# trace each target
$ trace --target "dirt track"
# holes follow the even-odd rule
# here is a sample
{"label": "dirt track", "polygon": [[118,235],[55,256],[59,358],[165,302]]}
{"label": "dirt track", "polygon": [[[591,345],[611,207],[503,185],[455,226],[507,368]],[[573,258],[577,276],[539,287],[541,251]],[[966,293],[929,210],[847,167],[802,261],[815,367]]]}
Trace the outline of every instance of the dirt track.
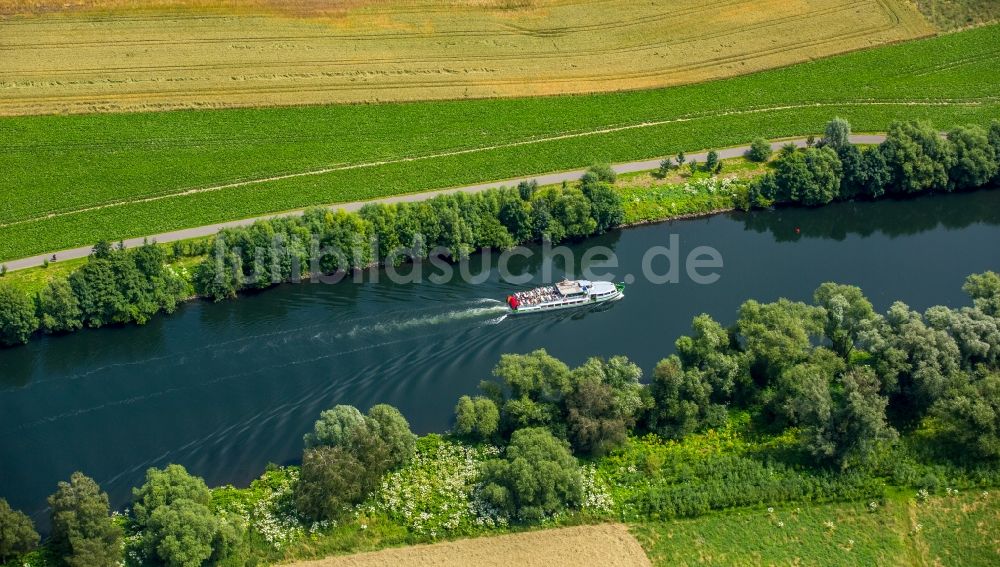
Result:
{"label": "dirt track", "polygon": [[602,567],[649,566],[650,562],[639,544],[623,524],[605,524],[594,526],[582,526],[462,540],[437,544],[388,549],[374,552],[295,563],[290,567],[344,567],[409,566],[464,567],[474,565],[478,567],[574,567]]}

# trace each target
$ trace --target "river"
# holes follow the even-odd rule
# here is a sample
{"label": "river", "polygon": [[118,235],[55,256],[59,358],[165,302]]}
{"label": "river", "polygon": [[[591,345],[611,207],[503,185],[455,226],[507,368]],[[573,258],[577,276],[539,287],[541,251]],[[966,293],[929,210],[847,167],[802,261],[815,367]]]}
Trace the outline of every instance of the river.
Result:
{"label": "river", "polygon": [[[382,402],[400,407],[417,433],[448,429],[457,396],[474,392],[503,353],[524,353],[541,347],[575,366],[591,355],[627,354],[648,373],[658,360],[672,353],[674,339],[688,330],[692,317],[705,311],[728,325],[747,298],[807,300],[822,281],[858,284],[881,312],[897,298],[920,310],[935,304],[957,306],[969,303],[960,288],[966,274],[1000,267],[1000,190],[890,202],[834,204],[817,210],[793,209],[721,215],[625,229],[570,246],[577,264],[586,248],[599,244],[615,251],[619,265],[614,279],[635,275],[623,301],[593,311],[506,317],[502,299],[517,286],[504,282],[490,269],[483,283],[466,283],[456,275],[449,283],[393,284],[381,272],[361,283],[288,285],[223,303],[189,302],[171,316],[157,317],[147,326],[83,331],[69,336],[40,339],[26,346],[0,351],[0,495],[45,524],[45,496],[77,469],[93,477],[109,492],[114,507],[124,507],[147,468],[179,462],[212,485],[249,483],[269,462],[292,463],[302,454],[301,438],[322,410],[342,402],[363,409]],[[644,253],[652,247],[669,245],[671,235],[678,235],[681,261],[696,246],[713,246],[724,258],[719,280],[711,285],[696,284],[681,272],[680,283],[654,284],[639,276]],[[512,271],[540,281],[541,261],[537,256],[512,263]],[[651,263],[658,272],[665,272],[666,260]]]}

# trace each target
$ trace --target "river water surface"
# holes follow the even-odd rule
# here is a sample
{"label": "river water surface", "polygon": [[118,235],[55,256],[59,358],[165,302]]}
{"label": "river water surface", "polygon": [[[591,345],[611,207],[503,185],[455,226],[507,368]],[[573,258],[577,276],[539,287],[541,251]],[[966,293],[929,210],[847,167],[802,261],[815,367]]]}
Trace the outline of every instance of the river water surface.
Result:
{"label": "river water surface", "polygon": [[[577,261],[588,246],[601,245],[614,249],[619,265],[614,280],[636,275],[623,301],[588,312],[506,317],[502,298],[519,287],[501,281],[494,269],[477,285],[455,278],[448,284],[392,284],[382,275],[378,282],[288,285],[224,303],[192,302],[146,326],[85,331],[0,351],[0,495],[44,523],[46,495],[77,469],[95,478],[121,508],[148,468],[179,462],[212,485],[248,483],[270,462],[291,463],[301,455],[301,438],[322,410],[342,402],[364,409],[382,401],[399,407],[418,433],[447,430],[457,396],[474,392],[503,353],[524,353],[541,347],[575,366],[591,355],[627,354],[648,373],[658,360],[672,353],[675,337],[687,332],[692,317],[705,311],[728,325],[747,298],[808,300],[821,281],[859,284],[881,312],[897,298],[921,310],[938,303],[955,306],[969,303],[960,288],[966,274],[1000,267],[1000,190],[890,202],[831,205],[817,210],[794,209],[718,216],[627,229],[572,245]],[[643,254],[653,246],[667,246],[671,235],[679,235],[681,260],[695,246],[714,246],[725,261],[718,283],[700,286],[682,275],[680,284],[653,284],[640,277]],[[512,263],[513,271],[541,278],[539,258]],[[666,261],[652,263],[659,273],[666,270]]]}

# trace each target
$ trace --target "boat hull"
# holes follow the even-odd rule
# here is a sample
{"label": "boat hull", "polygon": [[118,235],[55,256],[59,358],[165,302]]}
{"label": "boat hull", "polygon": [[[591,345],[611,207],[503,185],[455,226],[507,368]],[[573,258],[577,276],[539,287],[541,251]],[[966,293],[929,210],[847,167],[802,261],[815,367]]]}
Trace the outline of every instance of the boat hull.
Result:
{"label": "boat hull", "polygon": [[603,298],[599,298],[593,297],[582,300],[574,301],[566,301],[556,302],[527,306],[522,306],[510,309],[510,314],[521,315],[582,308],[614,302],[624,298],[624,290],[617,290],[616,293]]}

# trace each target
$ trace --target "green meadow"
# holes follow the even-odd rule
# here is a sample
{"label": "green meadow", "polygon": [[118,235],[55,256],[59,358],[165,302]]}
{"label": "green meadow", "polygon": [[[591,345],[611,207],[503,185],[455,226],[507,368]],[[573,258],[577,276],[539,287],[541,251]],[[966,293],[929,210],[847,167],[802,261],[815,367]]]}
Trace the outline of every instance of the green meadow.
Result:
{"label": "green meadow", "polygon": [[926,499],[898,496],[871,508],[865,503],[851,503],[786,507],[722,512],[693,519],[636,524],[632,529],[655,565],[687,566],[694,565],[732,565],[871,566],[960,565],[970,567],[995,565],[1000,558],[996,545],[1000,534],[1000,509],[989,492],[972,492]]}

